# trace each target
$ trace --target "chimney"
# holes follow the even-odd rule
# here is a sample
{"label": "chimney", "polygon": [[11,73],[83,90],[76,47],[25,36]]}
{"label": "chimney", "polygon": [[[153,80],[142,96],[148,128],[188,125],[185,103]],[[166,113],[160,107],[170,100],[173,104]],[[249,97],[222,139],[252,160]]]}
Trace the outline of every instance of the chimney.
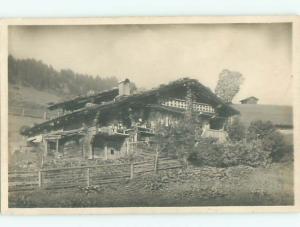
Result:
{"label": "chimney", "polygon": [[119,92],[119,96],[126,96],[130,95],[130,81],[129,79],[125,79],[124,81],[119,82],[118,86]]}

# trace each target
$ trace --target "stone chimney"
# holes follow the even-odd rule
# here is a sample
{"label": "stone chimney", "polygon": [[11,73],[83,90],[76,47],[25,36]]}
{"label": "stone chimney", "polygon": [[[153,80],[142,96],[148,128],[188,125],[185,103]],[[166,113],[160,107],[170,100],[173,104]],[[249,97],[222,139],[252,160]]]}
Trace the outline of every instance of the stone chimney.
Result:
{"label": "stone chimney", "polygon": [[119,96],[126,96],[130,95],[130,81],[129,79],[125,79],[124,81],[119,82],[118,86],[119,92]]}

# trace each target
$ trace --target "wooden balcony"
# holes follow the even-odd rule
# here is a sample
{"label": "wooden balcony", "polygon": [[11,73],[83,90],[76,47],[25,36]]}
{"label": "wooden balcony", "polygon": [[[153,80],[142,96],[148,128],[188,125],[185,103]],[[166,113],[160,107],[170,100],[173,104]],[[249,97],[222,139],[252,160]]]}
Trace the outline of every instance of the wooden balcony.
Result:
{"label": "wooden balcony", "polygon": [[97,132],[102,133],[112,136],[116,135],[117,136],[129,136],[128,132],[127,132],[126,128],[122,128],[115,126],[111,125],[111,126],[102,127],[97,130],[99,131]]}
{"label": "wooden balcony", "polygon": [[[161,102],[161,105],[171,107],[182,109],[186,110],[187,108],[187,104],[185,100],[177,99],[169,99]],[[194,102],[193,103],[193,110],[196,112],[212,113],[211,114],[215,113],[215,112],[214,108],[210,105],[202,103]]]}

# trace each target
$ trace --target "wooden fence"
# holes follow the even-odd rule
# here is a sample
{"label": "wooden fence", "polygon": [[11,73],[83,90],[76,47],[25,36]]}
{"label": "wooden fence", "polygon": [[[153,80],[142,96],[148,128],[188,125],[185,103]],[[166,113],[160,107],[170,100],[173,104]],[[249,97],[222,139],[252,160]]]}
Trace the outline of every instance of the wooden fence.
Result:
{"label": "wooden fence", "polygon": [[30,172],[9,172],[8,176],[9,178],[9,191],[16,191],[33,190],[38,188],[49,189],[67,188],[76,187],[88,187],[88,186],[105,184],[116,183],[123,179],[132,179],[143,174],[156,173],[160,171],[179,168],[183,168],[183,166],[178,160],[166,158],[159,158],[157,154],[154,159],[155,160],[141,162],[118,164],[100,165],[64,168],[46,169],[42,169],[38,171]]}

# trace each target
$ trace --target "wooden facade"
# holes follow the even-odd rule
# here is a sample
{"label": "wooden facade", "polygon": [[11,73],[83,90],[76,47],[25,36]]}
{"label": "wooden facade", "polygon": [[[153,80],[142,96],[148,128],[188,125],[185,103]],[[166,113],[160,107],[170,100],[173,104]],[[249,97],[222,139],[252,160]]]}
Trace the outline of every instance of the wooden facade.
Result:
{"label": "wooden facade", "polygon": [[[177,124],[184,118],[188,118],[193,115],[201,119],[200,127],[203,131],[203,136],[208,135],[223,139],[225,138],[224,126],[229,117],[239,112],[224,103],[207,88],[195,80],[185,78],[142,93],[128,95],[128,88],[123,88],[119,83],[119,89],[122,89],[122,95],[116,93],[116,88],[111,91],[104,91],[105,95],[97,94],[92,97],[77,98],[65,103],[56,104],[56,107],[70,112],[51,120],[31,128],[23,133],[28,136],[30,141],[34,142],[37,136],[42,136],[45,149],[45,156],[49,155],[49,150],[62,156],[66,153],[65,149],[69,143],[74,145],[74,152],[81,153],[85,159],[101,158],[104,159],[112,159],[120,157],[130,152],[129,144],[140,141],[149,142],[155,134],[157,129],[162,126],[168,126]],[[129,86],[129,81],[125,80],[124,86]],[[55,108],[51,105],[50,109]]]}

